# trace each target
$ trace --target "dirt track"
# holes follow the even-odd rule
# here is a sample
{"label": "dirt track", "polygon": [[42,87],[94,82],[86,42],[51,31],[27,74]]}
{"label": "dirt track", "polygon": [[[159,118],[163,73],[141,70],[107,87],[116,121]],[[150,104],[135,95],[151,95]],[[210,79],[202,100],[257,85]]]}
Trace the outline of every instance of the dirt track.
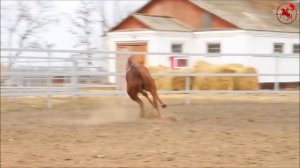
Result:
{"label": "dirt track", "polygon": [[[138,120],[137,105],[128,101],[121,106],[117,101],[108,104],[101,101],[96,109],[87,109],[81,108],[69,110],[56,109],[50,110],[12,111],[2,110],[1,115],[1,167],[206,167],[256,167],[260,168],[275,167],[295,168],[299,166],[299,101],[289,102],[255,101],[242,100],[238,101],[230,100],[225,101],[219,100],[194,100],[190,106],[182,105],[182,99],[176,98],[164,98],[169,106],[165,112],[177,118],[178,122],[173,122],[166,119],[162,121],[152,119]],[[2,103],[2,107],[7,102]]]}

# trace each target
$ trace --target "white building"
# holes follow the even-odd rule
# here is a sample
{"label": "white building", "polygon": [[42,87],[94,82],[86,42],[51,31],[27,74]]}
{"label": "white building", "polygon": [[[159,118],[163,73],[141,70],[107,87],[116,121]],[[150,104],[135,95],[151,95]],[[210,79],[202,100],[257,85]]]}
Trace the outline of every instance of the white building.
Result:
{"label": "white building", "polygon": [[[191,68],[196,61],[201,60],[216,64],[234,63],[238,63],[249,66],[255,66],[259,74],[271,74],[276,73],[276,67],[278,67],[278,72],[284,74],[299,74],[299,53],[300,49],[299,44],[299,22],[298,18],[293,24],[283,24],[278,21],[274,12],[274,4],[267,4],[271,2],[247,1],[214,1],[180,0],[176,1],[160,0],[152,0],[147,4],[135,13],[129,16],[115,27],[108,33],[109,45],[109,50],[121,50],[151,52],[162,53],[188,53],[199,54],[199,56],[193,56],[189,57],[182,55],[177,56],[176,54],[164,55],[148,55],[140,57],[141,61],[148,66],[156,66],[158,65],[171,66],[175,68]],[[110,61],[110,71],[124,71],[123,61]],[[299,76],[287,76],[278,78],[280,82],[299,82]],[[260,83],[270,83],[274,82],[274,77],[268,76],[263,76],[259,78]],[[207,53],[220,54],[231,54],[235,56],[212,57],[206,55]],[[265,57],[254,57],[258,54],[264,54]],[[274,57],[274,54],[282,54],[278,58]],[[276,66],[276,58],[279,61]],[[122,56],[117,56],[117,58],[122,58]]]}

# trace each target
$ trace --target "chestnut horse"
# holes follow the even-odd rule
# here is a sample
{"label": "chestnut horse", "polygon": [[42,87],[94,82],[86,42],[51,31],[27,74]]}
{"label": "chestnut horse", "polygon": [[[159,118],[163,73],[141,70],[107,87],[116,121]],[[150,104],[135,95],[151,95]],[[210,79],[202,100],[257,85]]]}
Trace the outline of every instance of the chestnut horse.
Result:
{"label": "chestnut horse", "polygon": [[[143,119],[145,116],[144,105],[142,100],[138,97],[138,93],[140,93],[148,99],[148,100],[156,110],[158,114],[158,117],[161,118],[161,113],[158,105],[158,101],[160,103],[162,108],[166,108],[168,106],[167,105],[163,103],[159,97],[158,98],[157,89],[155,83],[150,73],[146,67],[138,62],[133,55],[128,58],[127,67],[126,77],[127,85],[127,92],[130,98],[134,101],[138,103],[140,107],[140,115]],[[151,100],[148,96],[146,91],[150,92],[152,96],[153,100]]]}

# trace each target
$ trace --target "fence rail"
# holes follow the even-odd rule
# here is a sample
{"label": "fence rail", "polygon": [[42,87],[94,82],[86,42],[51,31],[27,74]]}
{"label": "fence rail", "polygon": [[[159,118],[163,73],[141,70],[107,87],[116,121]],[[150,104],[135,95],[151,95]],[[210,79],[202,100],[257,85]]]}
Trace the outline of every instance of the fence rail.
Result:
{"label": "fence rail", "polygon": [[[79,61],[86,60],[100,61],[103,60],[114,60],[116,55],[130,55],[141,54],[167,56],[171,55],[193,57],[197,56],[208,57],[233,57],[231,56],[266,57],[275,58],[276,62],[275,67],[275,73],[175,73],[154,73],[153,76],[158,77],[160,76],[185,77],[185,89],[181,90],[160,90],[159,93],[166,94],[186,94],[187,96],[186,102],[188,105],[188,94],[213,93],[247,94],[299,94],[299,90],[280,90],[278,78],[281,77],[286,77],[299,76],[299,73],[280,73],[278,70],[278,58],[284,58],[291,59],[295,58],[299,59],[299,55],[295,54],[257,54],[253,53],[241,54],[232,53],[220,54],[194,53],[154,53],[119,51],[96,51],[74,50],[60,50],[38,49],[27,49],[1,48],[1,62],[9,61],[11,59],[15,59],[19,63],[26,63],[18,68],[28,68],[30,69],[18,71],[14,69],[9,69],[6,71],[1,71],[1,79],[10,79],[14,78],[22,80],[22,78],[33,79],[46,80],[46,86],[33,86],[33,84],[23,85],[9,84],[1,85],[1,96],[46,96],[50,97],[54,95],[86,96],[99,95],[125,95],[124,87],[119,87],[116,83],[108,84],[91,84],[93,83],[83,84],[79,83],[79,78],[83,76],[106,77],[125,77],[125,72],[93,71],[82,70],[82,68],[97,68],[97,66],[78,66]],[[247,77],[256,76],[254,77],[269,76],[275,78],[274,90],[191,90],[190,86],[192,77],[199,77],[201,76],[222,76]],[[76,56],[71,56],[72,53],[83,54],[98,54],[102,55],[101,57],[83,58]],[[11,52],[36,53],[36,56],[12,56],[7,55]],[[54,85],[52,79],[64,79],[69,78],[69,83],[63,83],[63,85]],[[83,91],[80,89],[86,89],[88,88],[114,88],[114,90]],[[53,53],[71,54],[63,57],[53,56]],[[63,63],[69,63],[69,66],[58,65],[54,65],[58,62]],[[46,63],[46,65],[26,65],[29,64]],[[34,69],[41,69],[44,71],[38,71]],[[42,57],[40,53],[44,54]]]}
{"label": "fence rail", "polygon": [[[172,55],[181,56],[197,57],[202,56],[210,57],[217,56],[215,57],[231,56],[229,57],[236,56],[241,57],[245,56],[260,57],[274,57],[295,58],[299,58],[298,54],[287,54],[275,53],[269,54],[249,53],[176,53],[168,52],[170,53],[162,52],[164,53],[158,52],[151,52],[121,51],[106,51],[100,50],[102,51],[96,50],[62,50],[42,49],[28,49],[8,48],[1,48],[1,51],[20,52],[26,52],[45,53],[49,53],[47,52],[54,53],[69,53],[90,54],[101,54],[106,55],[110,54],[117,55],[151,55],[168,56]],[[113,57],[100,57],[102,58],[97,58],[100,59],[107,58],[114,59]],[[67,59],[71,60],[74,58],[59,58],[62,59]],[[94,59],[98,59],[96,58],[91,58]],[[6,56],[4,57],[8,57],[10,56]],[[86,58],[84,59],[88,59],[90,58]]]}
{"label": "fence rail", "polygon": [[[254,76],[299,76],[299,74],[267,74],[247,73],[180,73],[176,74],[172,73],[153,73],[152,76],[156,77],[163,76],[167,76],[176,77],[174,76],[183,77],[187,76],[191,77],[210,76],[234,76],[236,77],[241,76],[245,77]],[[1,73],[1,76],[42,76],[62,76],[61,72],[5,72]],[[102,72],[96,72],[84,71],[81,71],[77,72],[78,77],[79,76],[125,76],[125,73],[118,73],[110,72],[112,73]],[[71,72],[67,72],[63,74],[63,76],[70,76],[74,74]]]}

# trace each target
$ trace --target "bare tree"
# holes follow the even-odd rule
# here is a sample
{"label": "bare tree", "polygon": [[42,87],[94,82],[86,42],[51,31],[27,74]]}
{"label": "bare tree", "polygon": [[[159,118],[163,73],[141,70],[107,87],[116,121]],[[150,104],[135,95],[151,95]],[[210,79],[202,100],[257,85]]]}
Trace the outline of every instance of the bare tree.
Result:
{"label": "bare tree", "polygon": [[[7,16],[4,15],[4,13],[1,13],[1,18],[5,20],[1,29],[3,28],[3,31],[7,33],[7,44],[1,44],[1,46],[4,45],[8,46],[10,48],[41,48],[46,46],[42,46],[47,43],[41,40],[40,36],[48,25],[59,21],[53,17],[50,13],[52,6],[50,2],[40,1],[32,1],[28,2],[22,1],[11,1],[10,7],[5,8]],[[18,56],[20,56],[22,52],[20,51],[13,54],[10,53],[10,56],[14,56],[14,58],[10,58],[9,61],[8,68],[10,69],[16,61]],[[1,40],[2,42],[5,40]]]}
{"label": "bare tree", "polygon": [[107,15],[106,17],[103,3],[100,3],[99,6],[100,22],[101,28],[101,35],[102,39],[104,36],[105,38],[110,27],[107,21]]}
{"label": "bare tree", "polygon": [[[100,29],[96,29],[100,27],[99,15],[97,18],[97,8],[95,8],[95,3],[94,3],[90,1],[80,1],[80,5],[76,11],[76,15],[72,16],[74,17],[69,17],[71,21],[72,24],[70,28],[69,27],[69,32],[74,35],[74,36],[77,40],[75,43],[74,47],[79,49],[88,50],[93,50],[99,48],[97,44],[97,39],[99,42],[101,34],[101,33]],[[79,56],[83,56],[89,59],[91,58],[91,54],[82,54]],[[93,62],[89,60],[85,62],[89,65],[93,65]]]}
{"label": "bare tree", "polygon": [[71,18],[72,26],[69,31],[74,35],[76,36],[78,40],[74,46],[76,48],[87,49],[87,50],[91,48],[92,45],[90,40],[93,34],[92,33],[93,28],[92,26],[93,24],[92,15],[94,8],[89,3],[85,1],[81,1],[81,3],[79,7],[76,11],[76,14],[74,18]]}
{"label": "bare tree", "polygon": [[[69,18],[72,24],[69,30],[74,36],[77,40],[74,46],[76,48],[85,50],[102,49],[107,49],[107,43],[106,45],[107,37],[107,33],[112,26],[119,22],[133,10],[129,8],[129,2],[115,1],[110,1],[109,3],[106,1],[86,1],[82,0],[77,10],[75,15]],[[106,5],[112,5],[114,9],[115,13],[108,13],[107,9],[105,9]],[[93,57],[89,54],[81,54],[80,56],[84,58],[90,58]],[[90,61],[85,62],[90,65],[94,63]],[[103,59],[102,65],[107,65]],[[102,44],[101,46],[96,44]]]}

